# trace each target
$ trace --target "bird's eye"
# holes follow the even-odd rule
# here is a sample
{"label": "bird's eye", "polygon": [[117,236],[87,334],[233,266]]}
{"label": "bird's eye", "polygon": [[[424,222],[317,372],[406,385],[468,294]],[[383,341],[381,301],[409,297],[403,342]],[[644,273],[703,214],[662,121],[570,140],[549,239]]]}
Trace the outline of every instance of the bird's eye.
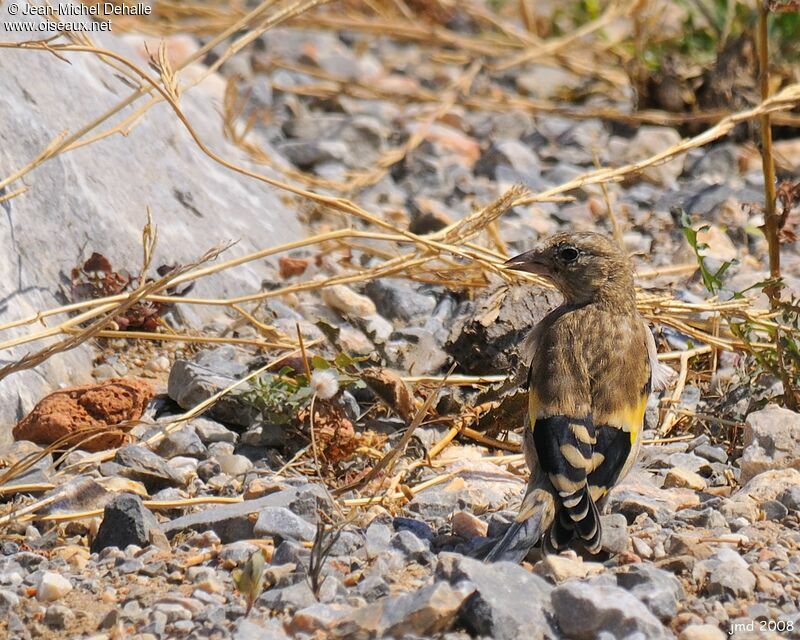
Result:
{"label": "bird's eye", "polygon": [[558,255],[561,261],[568,263],[572,262],[578,259],[579,255],[579,251],[575,247],[569,246],[564,246],[559,249]]}

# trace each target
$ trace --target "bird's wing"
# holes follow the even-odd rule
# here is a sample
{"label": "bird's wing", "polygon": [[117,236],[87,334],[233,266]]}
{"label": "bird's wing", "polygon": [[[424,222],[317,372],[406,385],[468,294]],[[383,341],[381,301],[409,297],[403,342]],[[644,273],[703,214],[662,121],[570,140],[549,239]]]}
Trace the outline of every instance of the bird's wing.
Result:
{"label": "bird's wing", "polygon": [[601,530],[598,513],[589,491],[588,476],[593,464],[593,448],[595,441],[595,427],[590,417],[579,418],[563,415],[556,415],[537,418],[532,431],[534,444],[539,466],[549,480],[557,496],[557,514],[549,535],[549,545],[558,550],[567,545],[575,534],[589,550],[599,549]]}
{"label": "bird's wing", "polygon": [[593,500],[597,503],[603,500],[610,489],[623,479],[633,465],[638,455],[645,412],[654,377],[654,365],[661,366],[655,357],[655,343],[649,329],[644,323],[632,325],[628,332],[623,322],[615,329],[615,333],[630,339],[618,340],[619,346],[604,368],[595,372],[597,388],[603,389],[602,401],[594,409],[596,442],[593,447],[593,464],[588,476],[589,489]]}

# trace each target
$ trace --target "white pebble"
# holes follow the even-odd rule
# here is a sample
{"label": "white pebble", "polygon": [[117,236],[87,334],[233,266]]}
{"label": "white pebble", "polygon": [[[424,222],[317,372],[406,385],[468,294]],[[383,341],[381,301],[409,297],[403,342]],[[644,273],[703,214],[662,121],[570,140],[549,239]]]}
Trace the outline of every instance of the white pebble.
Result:
{"label": "white pebble", "polygon": [[73,587],[68,579],[56,573],[47,571],[41,576],[37,589],[37,599],[44,602],[51,602],[59,599],[71,591]]}

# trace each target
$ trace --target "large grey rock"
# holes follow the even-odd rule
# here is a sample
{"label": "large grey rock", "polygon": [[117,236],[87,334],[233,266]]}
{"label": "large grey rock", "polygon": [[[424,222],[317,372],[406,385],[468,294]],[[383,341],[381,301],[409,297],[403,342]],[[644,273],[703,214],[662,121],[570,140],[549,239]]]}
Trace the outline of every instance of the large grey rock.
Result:
{"label": "large grey rock", "polygon": [[[424,588],[397,596],[384,598],[367,607],[355,607],[339,604],[315,603],[297,612],[289,625],[289,630],[298,637],[310,634],[343,640],[377,638],[431,637],[449,627],[462,604],[472,591],[471,586],[465,584],[454,587],[443,581]],[[264,601],[265,593],[258,602]]]}
{"label": "large grey rock", "polygon": [[305,541],[310,541],[314,539],[316,531],[315,527],[285,507],[269,506],[260,510],[254,530],[255,535],[259,537],[277,537],[281,539],[287,539]]}
{"label": "large grey rock", "polygon": [[674,637],[648,609],[644,604],[630,593],[618,587],[580,582],[568,582],[552,590],[552,601],[558,625],[565,636],[575,640],[593,640],[606,633],[615,638],[623,638],[642,637],[651,640]]}
{"label": "large grey rock", "polygon": [[212,530],[219,536],[223,543],[254,538],[254,521],[249,518],[250,514],[256,514],[268,507],[284,507],[301,516],[311,519],[316,516],[317,508],[328,512],[331,508],[329,499],[321,487],[309,484],[301,487],[279,491],[257,499],[206,509],[171,521],[163,525],[162,530],[169,536],[183,530],[205,531]]}
{"label": "large grey rock", "polygon": [[488,564],[456,554],[442,553],[436,570],[437,576],[446,579],[453,585],[465,582],[474,586],[476,592],[461,606],[460,617],[472,633],[501,640],[515,640],[519,638],[541,639],[558,637],[548,619],[552,614],[550,599],[551,586],[543,579],[510,562]]}
{"label": "large grey rock", "polygon": [[645,563],[636,563],[628,566],[628,570],[617,574],[617,582],[619,586],[629,591],[638,598],[663,622],[667,623],[677,614],[678,604],[685,596],[684,590],[680,582],[673,574]]}
{"label": "large grey rock", "polygon": [[237,434],[218,422],[205,418],[196,418],[189,422],[204,445],[208,445],[219,442],[235,443],[238,438]]}
{"label": "large grey rock", "polygon": [[311,606],[318,602],[307,580],[303,580],[293,584],[279,588],[273,588],[266,591],[260,595],[257,602],[259,606],[263,606],[272,611],[279,612],[293,612]]}
{"label": "large grey rock", "polygon": [[103,520],[91,547],[92,552],[98,552],[107,547],[116,547],[124,550],[130,543],[144,548],[154,542],[165,547],[166,540],[154,515],[143,504],[141,498],[133,494],[120,494],[105,506]]}
{"label": "large grey rock", "polygon": [[[5,432],[0,424],[0,449],[3,453],[4,460],[9,464],[15,464],[27,459],[27,468],[16,474],[4,484],[8,486],[27,484],[50,483],[54,460],[51,453],[43,454],[40,458],[36,458],[44,448],[26,440],[16,441],[4,446],[6,435],[11,439],[11,431],[10,427]],[[3,410],[0,405],[0,416]],[[0,397],[2,397],[2,390],[0,390]]]}
{"label": "large grey rock", "polygon": [[[0,204],[0,254],[11,258],[0,261],[0,321],[5,322],[61,305],[60,292],[64,278],[79,261],[82,252],[99,251],[110,258],[114,266],[135,273],[141,265],[141,235],[147,206],[153,211],[159,238],[153,264],[189,263],[214,246],[231,239],[239,241],[224,254],[230,258],[301,237],[301,226],[272,187],[229,171],[203,154],[168,107],[162,104],[150,109],[125,136],[114,135],[49,159],[22,179],[9,184],[7,192],[26,186],[26,193]],[[60,131],[75,132],[130,96],[133,90],[102,58],[86,53],[64,53],[69,65],[46,51],[6,49],[0,63],[0,93],[4,109],[0,129],[0,179],[10,176],[42,152]],[[88,345],[52,357],[34,370],[15,374],[0,384],[0,448],[10,440],[10,425],[31,410],[40,397],[64,384],[89,383],[94,349]],[[203,142],[226,158],[249,167],[247,155],[224,138],[220,117],[225,85],[217,75],[181,95],[180,106]],[[211,298],[260,289],[263,278],[271,273],[268,263],[256,260],[224,274],[199,280],[193,294]],[[93,32],[92,40],[146,67],[146,54],[137,36]],[[48,18],[8,14],[9,3],[2,3],[0,22],[44,22]],[[144,97],[89,134],[105,131],[142,106]],[[29,345],[5,351],[0,365],[12,362],[31,349]],[[32,34],[5,30],[4,40],[28,40]],[[196,316],[198,308],[180,304],[180,311]],[[2,334],[3,340],[20,334],[22,329]]]}
{"label": "large grey rock", "polygon": [[[171,369],[168,381],[168,394],[178,405],[187,410],[191,409],[237,381],[247,374],[247,366],[241,362],[237,351],[232,345],[200,351],[193,360],[177,360]],[[250,389],[249,385],[244,384],[221,398],[208,409],[208,415],[219,421],[241,426],[249,426],[257,416],[257,409],[243,400],[242,395]]]}
{"label": "large grey rock", "polygon": [[756,577],[749,569],[747,561],[734,549],[723,547],[709,558],[697,564],[693,570],[693,577],[699,583],[705,583],[705,590],[710,595],[722,596],[730,598],[747,597],[752,595],[756,586]]}
{"label": "large grey rock", "polygon": [[378,631],[378,636],[403,637],[409,634],[428,637],[446,629],[451,625],[463,603],[473,591],[471,585],[462,585],[452,586],[444,582],[439,582],[429,586],[385,600]]}
{"label": "large grey rock", "polygon": [[774,469],[793,468],[800,470],[800,415],[791,411],[774,405],[747,415],[744,433],[744,450],[740,461],[742,472],[741,479],[742,485],[761,472]]}
{"label": "large grey rock", "polygon": [[158,444],[155,451],[161,456],[165,458],[170,459],[180,456],[202,459],[206,457],[207,453],[206,448],[198,436],[192,429],[184,427],[165,436]]}
{"label": "large grey rock", "polygon": [[429,316],[436,307],[436,298],[432,295],[421,292],[405,280],[394,278],[372,280],[366,285],[365,292],[375,303],[378,313],[392,320],[410,321],[415,318]]}
{"label": "large grey rock", "polygon": [[128,445],[119,449],[115,456],[114,461],[119,467],[118,472],[128,478],[142,482],[152,492],[166,487],[183,485],[183,479],[163,458],[143,446],[137,445]]}

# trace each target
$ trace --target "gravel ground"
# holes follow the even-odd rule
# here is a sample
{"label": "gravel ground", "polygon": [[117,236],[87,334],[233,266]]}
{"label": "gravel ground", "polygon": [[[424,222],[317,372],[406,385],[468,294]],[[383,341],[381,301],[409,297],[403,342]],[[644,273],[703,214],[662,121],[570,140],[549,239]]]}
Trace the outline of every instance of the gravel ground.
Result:
{"label": "gravel ground", "polygon": [[[56,474],[51,454],[44,455],[23,481],[55,483],[35,520],[8,525],[0,556],[0,635],[11,638],[381,638],[680,638],[687,640],[800,637],[800,415],[768,404],[781,385],[768,377],[753,381],[745,357],[724,352],[689,378],[680,398],[681,415],[701,415],[681,423],[674,440],[657,440],[658,397],[652,399],[641,462],[610,499],[601,555],[581,557],[572,552],[542,559],[534,551],[522,566],[485,564],[470,557],[487,539],[500,536],[515,514],[526,482],[519,463],[484,442],[454,441],[429,466],[421,463],[450,429],[437,423],[420,428],[397,465],[399,498],[372,505],[354,490],[333,498],[314,470],[306,420],[276,415],[296,408],[284,394],[276,408],[256,406],[248,392],[233,394],[150,449],[139,442],[159,430],[145,423],[131,430],[134,440],[103,462],[73,451]],[[360,176],[369,184],[357,188],[359,205],[399,227],[421,234],[440,229],[520,183],[537,192],[563,183],[601,164],[618,165],[648,157],[675,144],[683,136],[673,128],[644,126],[637,129],[596,119],[454,107],[427,126],[418,104],[397,99],[398,92],[443,94],[464,77],[464,66],[433,60],[424,47],[344,33],[278,28],[263,34],[253,54],[246,52],[223,64],[222,75],[242,74],[243,119],[253,115],[252,139],[268,151],[272,166],[324,189]],[[765,241],[756,230],[761,214],[747,205],[764,197],[759,157],[748,142],[724,141],[647,170],[622,183],[576,189],[574,201],[515,207],[497,224],[497,240],[511,252],[527,250],[539,239],[559,230],[611,230],[610,208],[618,220],[647,294],[667,292],[688,303],[708,297],[697,274],[667,268],[696,262],[674,209],[681,206],[701,233],[711,271],[730,260],[719,294],[723,300],[764,278]],[[311,350],[332,360],[336,350],[412,376],[443,374],[455,360],[459,373],[504,374],[516,364],[513,346],[558,297],[550,291],[490,283],[485,290],[464,292],[439,284],[387,278],[272,299],[259,308],[259,318],[291,336],[298,324],[307,340],[323,340],[319,321],[338,329],[335,351],[325,346]],[[198,349],[179,344],[164,350],[115,350],[112,343],[94,371],[97,380],[133,375],[151,380],[158,394],[145,411],[146,420],[166,422],[265,361],[245,348]],[[376,391],[315,375],[326,473],[348,481],[360,478],[372,454],[388,452],[416,409],[395,394],[388,409],[374,409]],[[515,91],[539,100],[581,90],[583,79],[561,69],[530,63],[514,73],[477,76],[483,93]],[[294,251],[266,287],[337,274],[342,265],[315,248]],[[249,611],[231,573],[264,557],[264,588]],[[477,400],[471,392],[444,391],[435,406],[440,416],[453,415]],[[659,325],[655,330],[661,351],[688,349],[694,341],[677,330]],[[421,143],[385,171],[372,173],[388,152],[421,131]],[[310,234],[338,227],[342,220],[329,212],[304,211]],[[319,71],[362,95],[303,90],[320,82]],[[784,262],[787,286],[795,287],[800,267],[794,245],[787,245]],[[631,95],[594,96],[595,106],[631,110]],[[349,264],[371,266],[376,244],[350,248]],[[785,168],[800,165],[798,141],[779,141]],[[11,461],[39,448],[23,440],[9,452]],[[94,510],[96,515],[59,522],[58,515]],[[319,534],[319,521],[337,523],[336,533]],[[332,543],[321,561],[311,554],[323,541]],[[235,326],[235,337],[256,335],[250,326]],[[465,19],[451,26],[467,33],[475,26]],[[218,329],[230,328],[230,318],[220,316]],[[362,508],[343,513],[360,499]]]}

